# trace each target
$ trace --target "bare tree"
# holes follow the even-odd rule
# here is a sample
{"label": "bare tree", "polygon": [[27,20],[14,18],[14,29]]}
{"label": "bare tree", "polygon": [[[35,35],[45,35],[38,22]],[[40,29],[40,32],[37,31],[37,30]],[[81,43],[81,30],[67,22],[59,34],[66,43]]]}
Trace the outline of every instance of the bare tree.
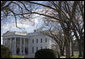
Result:
{"label": "bare tree", "polygon": [[[22,14],[24,18],[24,15],[28,14],[31,15],[29,14],[34,14],[43,15],[43,16],[51,18],[51,19],[49,19],[50,23],[52,21],[58,21],[60,24],[63,30],[65,42],[66,44],[65,43],[66,47],[66,58],[70,58],[70,41],[71,31],[73,31],[75,36],[77,39],[79,43],[79,46],[81,46],[84,44],[84,40],[83,42],[84,38],[84,26],[83,24],[82,28],[79,27],[81,27],[79,22],[81,21],[79,20],[78,19],[77,21],[76,16],[81,15],[82,15],[82,23],[84,24],[84,18],[83,20],[84,14],[84,2],[82,1],[45,1],[48,3],[46,4],[36,2],[28,1],[1,1],[1,10],[2,16],[5,14],[7,16],[12,13],[12,14],[15,18],[16,20],[16,15],[18,15],[22,16]],[[46,12],[45,13],[39,12],[34,11],[36,10],[32,11],[30,8],[26,7],[30,5],[28,4],[37,5],[35,6],[39,5],[37,6],[42,6],[46,8],[50,9],[55,13],[50,14],[46,14]],[[16,5],[20,8],[20,13],[17,14],[17,12],[13,12],[15,11],[11,8],[9,7],[14,5],[11,5],[12,3]],[[79,53],[81,57],[81,50],[82,52],[81,48],[82,48],[84,52],[84,50],[82,46],[80,49],[79,47],[79,52]],[[81,41],[83,44],[81,45]],[[54,19],[55,20],[50,20],[52,19]],[[23,7],[20,6],[23,5]],[[31,7],[33,7],[32,5]],[[45,11],[47,10],[43,10]],[[24,10],[26,11],[23,11]],[[56,16],[53,16],[54,15]]]}
{"label": "bare tree", "polygon": [[[55,19],[55,20],[58,20],[60,22],[62,28],[62,27],[65,35],[66,43],[67,46],[66,46],[66,56],[68,58],[70,57],[70,35],[71,35],[71,30],[73,30],[73,32],[77,33],[75,35],[78,35],[77,32],[74,31],[77,31],[77,29],[75,29],[77,26],[76,25],[78,25],[78,24],[75,24],[75,17],[78,16],[76,14],[78,14],[78,12],[75,11],[79,10],[77,6],[80,5],[81,1],[72,1],[71,3],[70,1],[62,1],[61,3],[60,1],[52,1],[50,2],[52,4],[52,6],[44,5],[45,4],[35,3],[35,2],[29,2],[34,4],[40,5],[49,8],[55,11],[55,12],[58,12],[57,16],[58,15],[58,18],[55,17],[55,16],[50,16],[51,15],[41,14],[41,13],[38,13],[36,12],[38,14],[45,16]],[[83,9],[81,7],[83,7],[83,5],[80,7],[80,10],[82,10],[82,12],[81,13],[79,12],[79,14],[82,14],[82,18],[84,14],[83,14]],[[73,30],[73,28],[76,30]],[[76,36],[76,38],[79,38]],[[53,8],[52,6],[54,6]],[[80,24],[79,24],[80,25]],[[79,27],[80,28],[80,27]],[[80,32],[80,31],[79,31]],[[81,45],[81,44],[80,45]]]}
{"label": "bare tree", "polygon": [[[21,18],[26,19],[27,19],[31,22],[33,22],[29,19],[33,17],[31,17],[31,14],[32,16],[31,11],[34,11],[32,10],[38,8],[37,6],[36,8],[32,7],[34,6],[29,3],[24,2],[26,1],[1,1],[1,21],[4,21],[2,20],[6,21],[3,19],[6,19],[7,22],[7,17],[14,17],[15,19],[15,24],[17,28],[21,28],[19,27],[18,27],[17,23],[17,19],[20,19],[18,18],[23,19]],[[4,23],[5,25],[5,22]]]}
{"label": "bare tree", "polygon": [[[55,25],[54,27],[51,23],[50,26],[49,30],[46,31],[48,32],[42,32],[41,30],[41,33],[52,38],[56,43],[58,45],[56,47],[60,46],[59,47],[60,53],[59,51],[60,56],[63,56],[64,54],[65,41],[63,31],[62,33],[61,29],[57,29],[56,26],[58,25],[55,24],[53,25]],[[48,26],[49,26],[49,25],[48,24]],[[58,27],[59,27],[60,26],[58,26]],[[56,49],[56,51],[57,51],[57,50]]]}

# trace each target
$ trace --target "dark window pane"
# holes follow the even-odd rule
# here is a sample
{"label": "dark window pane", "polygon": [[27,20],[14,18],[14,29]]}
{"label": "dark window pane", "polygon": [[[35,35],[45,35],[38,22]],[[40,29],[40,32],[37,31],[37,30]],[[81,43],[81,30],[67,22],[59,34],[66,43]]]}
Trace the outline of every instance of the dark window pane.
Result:
{"label": "dark window pane", "polygon": [[38,47],[36,47],[36,52],[38,49]]}
{"label": "dark window pane", "polygon": [[32,43],[34,43],[34,39],[33,38]]}
{"label": "dark window pane", "polygon": [[38,39],[36,39],[36,43],[38,43]]}
{"label": "dark window pane", "polygon": [[34,47],[32,47],[32,53],[34,53]]}
{"label": "dark window pane", "polygon": [[46,37],[45,42],[47,42],[47,38]]}
{"label": "dark window pane", "polygon": [[41,38],[41,42],[42,44],[42,40]]}

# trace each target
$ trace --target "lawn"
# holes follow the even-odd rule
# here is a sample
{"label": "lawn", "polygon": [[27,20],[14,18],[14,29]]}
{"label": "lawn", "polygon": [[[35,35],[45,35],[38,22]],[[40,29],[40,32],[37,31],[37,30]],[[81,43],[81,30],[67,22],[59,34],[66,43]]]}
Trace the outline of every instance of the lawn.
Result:
{"label": "lawn", "polygon": [[78,55],[75,55],[70,58],[84,58],[82,57],[78,57]]}
{"label": "lawn", "polygon": [[67,58],[64,56],[60,56],[60,58]]}
{"label": "lawn", "polygon": [[[71,58],[84,58],[82,57],[78,57],[78,55],[73,55],[75,56],[71,56]],[[65,56],[61,56],[60,58],[67,58]]]}
{"label": "lawn", "polygon": [[75,56],[71,56],[71,58],[78,58],[78,55],[73,55]]}
{"label": "lawn", "polygon": [[[12,58],[24,58],[24,56],[16,55],[12,55]],[[71,56],[71,58],[78,58],[78,55],[73,55],[75,56]],[[67,58],[65,56],[61,56],[60,58]],[[82,58],[84,57],[79,57]]]}
{"label": "lawn", "polygon": [[16,55],[12,55],[12,58],[24,58],[24,56]]}

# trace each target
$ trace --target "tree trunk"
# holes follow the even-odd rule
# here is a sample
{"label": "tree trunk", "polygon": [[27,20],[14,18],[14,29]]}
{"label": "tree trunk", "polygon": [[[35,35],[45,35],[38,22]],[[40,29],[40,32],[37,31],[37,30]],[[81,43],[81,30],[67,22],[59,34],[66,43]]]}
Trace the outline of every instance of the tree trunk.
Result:
{"label": "tree trunk", "polygon": [[74,56],[73,46],[72,48],[72,55],[70,56]]}
{"label": "tree trunk", "polygon": [[77,43],[79,44],[78,50],[79,48],[79,57],[82,57],[82,54],[81,43]]}
{"label": "tree trunk", "polygon": [[70,35],[69,37],[69,31],[67,31],[66,34],[66,58],[70,58],[70,37],[69,39]]}
{"label": "tree trunk", "polygon": [[84,48],[83,50],[83,59],[84,57]]}
{"label": "tree trunk", "polygon": [[84,39],[82,35],[82,37],[81,40],[82,38],[81,43],[82,53],[82,57],[84,57]]}
{"label": "tree trunk", "polygon": [[72,55],[70,56],[74,56],[74,52],[73,49],[74,51],[73,47],[74,49],[73,45],[73,41],[71,41],[72,45],[71,43],[72,47],[71,45]]}
{"label": "tree trunk", "polygon": [[70,42],[67,42],[66,45],[66,58],[70,58]]}
{"label": "tree trunk", "polygon": [[64,49],[61,49],[60,47],[60,55],[63,56],[64,56]]}

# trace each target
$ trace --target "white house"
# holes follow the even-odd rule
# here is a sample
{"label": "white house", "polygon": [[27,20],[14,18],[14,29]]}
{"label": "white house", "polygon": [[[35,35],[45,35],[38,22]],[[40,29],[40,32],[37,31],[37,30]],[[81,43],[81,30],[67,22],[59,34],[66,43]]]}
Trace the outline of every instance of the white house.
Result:
{"label": "white house", "polygon": [[52,47],[53,41],[54,43],[53,39],[47,36],[42,34],[39,32],[28,33],[24,32],[18,32],[14,31],[14,32],[7,31],[7,32],[3,34],[3,42],[4,46],[8,47],[11,51],[13,55],[25,55],[34,56],[36,51],[40,49],[44,49],[47,48],[51,49]]}

